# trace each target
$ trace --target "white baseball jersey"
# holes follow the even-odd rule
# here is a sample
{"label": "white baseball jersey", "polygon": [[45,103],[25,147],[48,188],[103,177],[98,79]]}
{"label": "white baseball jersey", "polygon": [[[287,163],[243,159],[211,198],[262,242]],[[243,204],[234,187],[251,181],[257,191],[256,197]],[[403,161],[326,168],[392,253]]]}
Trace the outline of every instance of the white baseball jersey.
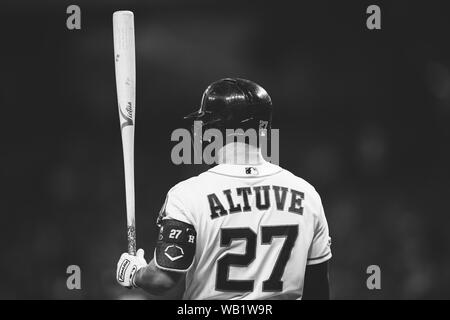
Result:
{"label": "white baseball jersey", "polygon": [[260,165],[243,165],[221,164],[197,176],[179,183],[169,191],[159,221],[163,222],[155,255],[155,263],[162,269],[180,272],[187,272],[184,299],[301,299],[306,265],[321,263],[331,258],[330,241],[327,223],[319,194],[309,183],[276,165],[266,162]]}

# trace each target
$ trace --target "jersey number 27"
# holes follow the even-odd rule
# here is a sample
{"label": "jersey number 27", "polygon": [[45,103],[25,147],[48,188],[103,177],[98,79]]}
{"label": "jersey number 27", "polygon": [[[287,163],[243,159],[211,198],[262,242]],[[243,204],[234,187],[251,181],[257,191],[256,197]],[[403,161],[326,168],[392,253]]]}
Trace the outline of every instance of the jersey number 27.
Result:
{"label": "jersey number 27", "polygon": [[[254,290],[254,280],[232,280],[228,279],[230,266],[241,267],[249,266],[254,260],[256,256],[257,234],[249,228],[222,228],[221,233],[220,245],[223,247],[229,247],[234,240],[246,240],[246,250],[245,254],[227,254],[218,260],[217,264],[216,287],[217,291],[250,292]],[[283,285],[281,279],[298,235],[298,225],[285,225],[281,226],[261,226],[261,245],[271,245],[273,237],[284,237],[285,240],[273,269],[269,278],[263,282],[261,290],[275,292],[282,291]]]}

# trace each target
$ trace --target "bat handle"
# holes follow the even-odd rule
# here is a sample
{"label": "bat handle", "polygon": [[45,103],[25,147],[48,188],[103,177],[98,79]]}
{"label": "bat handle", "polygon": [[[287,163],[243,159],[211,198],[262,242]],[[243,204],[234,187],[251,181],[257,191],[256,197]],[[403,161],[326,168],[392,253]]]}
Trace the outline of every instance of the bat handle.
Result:
{"label": "bat handle", "polygon": [[133,224],[132,226],[128,226],[127,230],[128,248],[128,253],[131,255],[136,255],[136,232],[135,227]]}

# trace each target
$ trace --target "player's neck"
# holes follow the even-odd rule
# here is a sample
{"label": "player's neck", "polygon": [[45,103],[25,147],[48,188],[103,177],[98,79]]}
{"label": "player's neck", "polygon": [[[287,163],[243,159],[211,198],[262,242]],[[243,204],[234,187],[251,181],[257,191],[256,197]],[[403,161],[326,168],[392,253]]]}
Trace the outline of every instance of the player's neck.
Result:
{"label": "player's neck", "polygon": [[254,165],[258,165],[264,163],[264,160],[261,154],[260,149],[254,146],[240,142],[236,142],[227,144],[220,149],[217,154],[217,163],[222,164],[231,164]]}

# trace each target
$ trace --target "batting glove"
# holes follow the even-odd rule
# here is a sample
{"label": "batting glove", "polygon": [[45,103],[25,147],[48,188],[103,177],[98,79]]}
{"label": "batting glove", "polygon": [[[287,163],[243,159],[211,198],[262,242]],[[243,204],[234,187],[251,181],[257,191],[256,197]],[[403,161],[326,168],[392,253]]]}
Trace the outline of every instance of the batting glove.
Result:
{"label": "batting glove", "polygon": [[147,263],[144,257],[144,249],[139,249],[136,254],[136,256],[131,255],[127,253],[122,254],[117,265],[117,269],[116,278],[120,285],[128,288],[137,287],[134,280],[137,272],[140,269],[147,266]]}

